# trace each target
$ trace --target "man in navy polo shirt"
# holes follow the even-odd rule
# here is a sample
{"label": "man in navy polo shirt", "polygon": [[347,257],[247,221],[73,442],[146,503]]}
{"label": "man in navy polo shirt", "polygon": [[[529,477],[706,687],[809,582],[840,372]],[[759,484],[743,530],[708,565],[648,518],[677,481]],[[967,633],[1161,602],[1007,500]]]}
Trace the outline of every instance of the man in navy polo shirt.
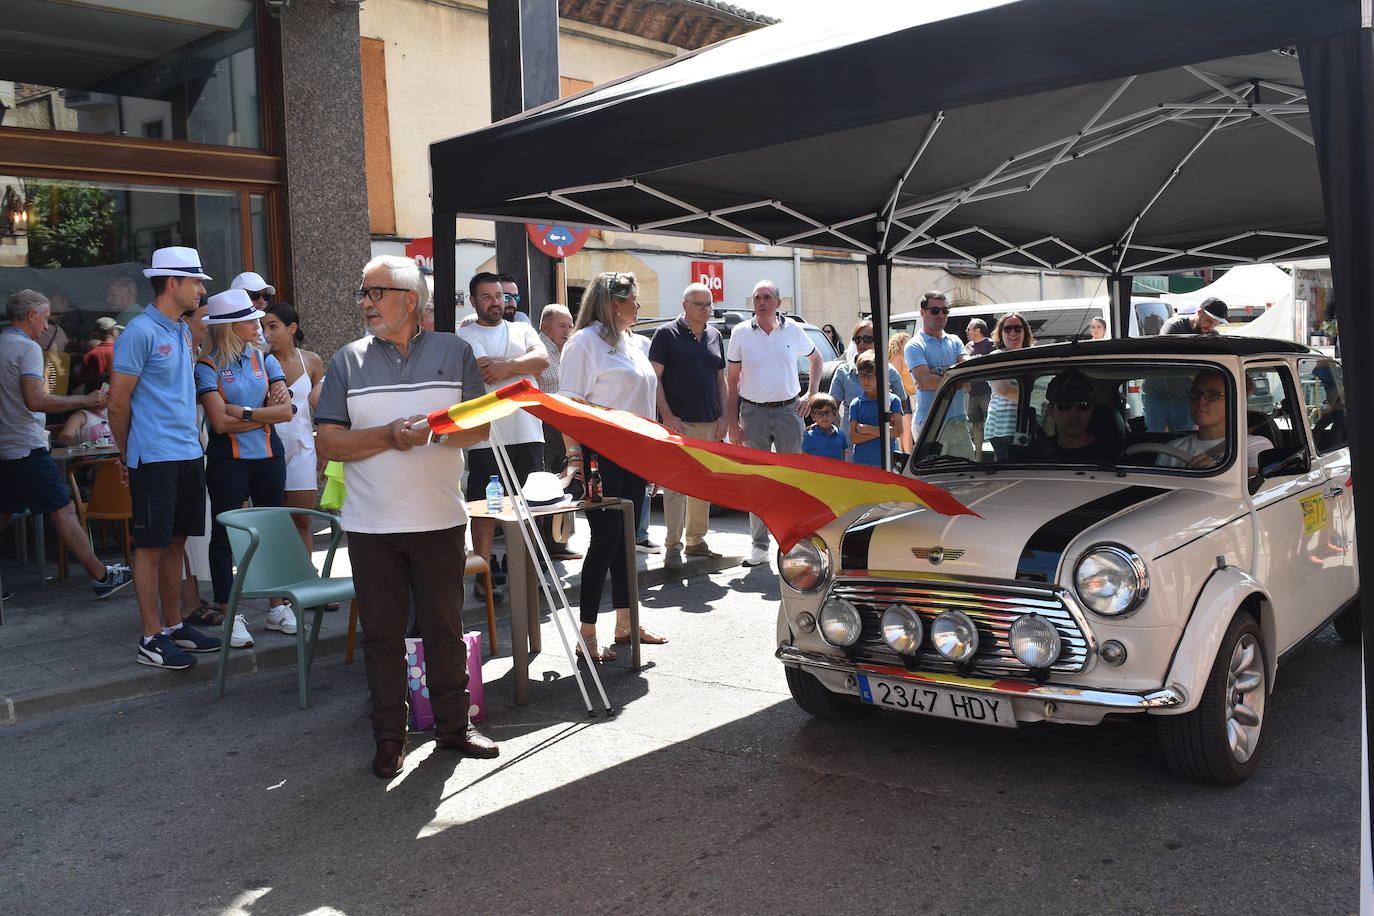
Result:
{"label": "man in navy polo shirt", "polygon": [[[712,315],[713,300],[710,289],[702,283],[692,283],[683,291],[683,312],[677,320],[656,330],[648,354],[660,381],[657,393],[658,411],[664,425],[683,436],[717,442],[725,437],[725,351],[721,333],[707,323]],[[711,503],[671,491],[664,491],[666,568],[682,568],[684,523],[687,556],[720,556],[705,543]]]}
{"label": "man in navy polo shirt", "polygon": [[218,652],[221,640],[202,634],[181,622],[180,597],[183,548],[187,537],[204,533],[205,481],[203,455],[197,425],[191,332],[182,317],[198,308],[208,275],[202,272],[198,252],[190,247],[170,247],[156,250],[145,276],[151,279],[156,301],[131,320],[116,341],[108,413],[111,430],[125,468],[132,497],[135,587],[143,628],[136,661],[142,665],[183,670],[196,664],[191,653]]}

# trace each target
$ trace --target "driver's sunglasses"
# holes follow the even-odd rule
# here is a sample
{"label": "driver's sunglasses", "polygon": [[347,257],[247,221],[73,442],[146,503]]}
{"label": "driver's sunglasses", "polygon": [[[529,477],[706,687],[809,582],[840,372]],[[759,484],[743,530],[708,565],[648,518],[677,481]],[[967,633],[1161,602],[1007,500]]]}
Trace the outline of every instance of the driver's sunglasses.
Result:
{"label": "driver's sunglasses", "polygon": [[861,343],[872,344],[875,339],[873,335],[857,335],[852,338],[853,343]]}
{"label": "driver's sunglasses", "polygon": [[922,308],[922,310],[936,315],[943,314],[948,314],[951,309],[947,306],[931,306]]}
{"label": "driver's sunglasses", "polygon": [[375,302],[381,301],[386,291],[412,292],[411,289],[404,288],[377,286],[370,287],[361,287],[354,292],[354,297],[357,303],[361,303],[365,298]]}
{"label": "driver's sunglasses", "polygon": [[1067,411],[1071,410],[1086,411],[1090,409],[1091,405],[1090,401],[1055,401],[1054,406],[1061,411]]}
{"label": "driver's sunglasses", "polygon": [[1212,389],[1203,389],[1189,388],[1186,392],[1187,398],[1191,401],[1199,401],[1216,402],[1224,397],[1224,392]]}

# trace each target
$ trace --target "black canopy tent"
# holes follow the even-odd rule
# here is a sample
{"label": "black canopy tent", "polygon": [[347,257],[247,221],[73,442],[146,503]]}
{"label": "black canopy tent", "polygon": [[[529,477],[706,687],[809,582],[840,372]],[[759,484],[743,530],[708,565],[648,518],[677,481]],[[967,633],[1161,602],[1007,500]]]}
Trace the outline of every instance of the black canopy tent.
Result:
{"label": "black canopy tent", "polygon": [[[1330,254],[1341,301],[1342,335],[1351,341],[1372,339],[1365,304],[1374,300],[1374,193],[1368,164],[1374,152],[1374,43],[1359,0],[1155,0],[1147,4],[1068,0],[1029,0],[1001,5],[969,0],[892,13],[884,22],[782,23],[713,46],[468,134],[431,145],[438,325],[452,328],[455,217],[580,225],[854,251],[867,257],[876,331],[885,337],[891,264],[904,259],[1089,272],[1108,277],[1123,329],[1130,275]],[[1374,452],[1364,407],[1374,382],[1360,346],[1344,347],[1352,447],[1358,463]],[[1366,543],[1374,543],[1374,489],[1354,493]],[[1366,666],[1371,665],[1374,609],[1366,609]]]}

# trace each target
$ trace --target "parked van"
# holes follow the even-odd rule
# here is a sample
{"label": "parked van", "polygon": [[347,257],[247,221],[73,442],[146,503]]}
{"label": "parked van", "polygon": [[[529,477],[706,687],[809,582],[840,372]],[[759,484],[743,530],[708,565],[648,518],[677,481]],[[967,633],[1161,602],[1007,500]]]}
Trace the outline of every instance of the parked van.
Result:
{"label": "parked van", "polygon": [[[1107,324],[1110,337],[1112,324],[1108,296],[1085,298],[1035,301],[956,307],[952,309],[945,330],[967,340],[966,329],[969,321],[978,316],[987,323],[990,334],[1000,316],[1013,311],[1021,313],[1029,323],[1037,345],[1089,338],[1088,325],[1095,318],[1102,318]],[[1173,312],[1169,304],[1157,298],[1135,297],[1132,301],[1128,337],[1156,335]],[[890,321],[890,333],[906,332],[915,335],[922,325],[920,311],[895,314]]]}

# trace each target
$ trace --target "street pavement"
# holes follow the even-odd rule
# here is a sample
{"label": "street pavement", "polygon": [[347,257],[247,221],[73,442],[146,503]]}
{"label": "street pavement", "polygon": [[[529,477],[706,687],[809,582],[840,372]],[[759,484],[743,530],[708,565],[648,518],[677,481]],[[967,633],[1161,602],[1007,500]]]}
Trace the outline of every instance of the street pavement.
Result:
{"label": "street pavement", "polygon": [[5,816],[0,819],[0,866],[5,914],[606,913],[1213,913],[1225,911],[1351,913],[1358,909],[1360,655],[1328,631],[1281,666],[1271,705],[1266,760],[1251,781],[1225,791],[1179,782],[1163,767],[1145,721],[1090,728],[1041,725],[1011,731],[886,712],[844,724],[812,720],[792,704],[773,653],[778,587],[771,569],[737,567],[644,589],[644,623],[673,641],[644,649],[645,669],[632,673],[622,659],[599,668],[617,715],[588,718],[553,626],[545,625],[545,651],[532,662],[532,704],[512,706],[509,655],[483,660],[489,715],[482,728],[502,745],[501,758],[480,762],[435,749],[426,732],[412,735],[405,771],[389,783],[371,776],[367,694],[360,665],[324,658],[312,672],[314,706],[298,710],[292,668],[237,675],[221,701],[205,686],[51,713],[0,730]]}

